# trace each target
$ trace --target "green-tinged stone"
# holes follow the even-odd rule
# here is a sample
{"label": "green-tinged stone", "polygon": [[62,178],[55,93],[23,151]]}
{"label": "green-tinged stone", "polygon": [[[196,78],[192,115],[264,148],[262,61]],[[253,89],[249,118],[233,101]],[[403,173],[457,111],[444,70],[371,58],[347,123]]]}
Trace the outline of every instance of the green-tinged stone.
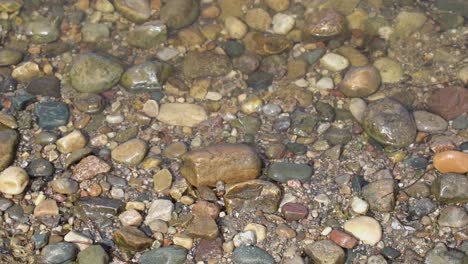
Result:
{"label": "green-tinged stone", "polygon": [[128,44],[135,47],[144,49],[148,49],[156,46],[166,41],[167,37],[167,28],[165,24],[158,20],[156,21],[151,21],[144,24],[136,27],[131,31],[127,35],[127,40]]}
{"label": "green-tinged stone", "polygon": [[185,248],[178,246],[169,246],[165,247],[156,249],[146,252],[140,257],[139,264],[184,264],[186,259],[187,254],[187,250]]}
{"label": "green-tinged stone", "polygon": [[259,118],[250,116],[245,116],[238,119],[233,120],[231,123],[232,126],[239,129],[245,133],[246,134],[255,134],[259,130],[261,125],[261,121]]}
{"label": "green-tinged stone", "polygon": [[310,180],[312,176],[313,172],[313,168],[311,166],[304,164],[297,164],[291,163],[282,162],[276,163],[271,164],[269,168],[267,173],[268,177],[276,181],[284,183],[290,180],[298,180],[302,182],[305,182]]}
{"label": "green-tinged stone", "polygon": [[52,22],[44,18],[40,18],[32,21],[26,26],[26,34],[30,36],[32,41],[37,44],[41,44],[53,42],[57,40],[60,36],[60,32],[57,26]]}
{"label": "green-tinged stone", "polygon": [[121,131],[119,131],[114,139],[116,142],[121,143],[125,142],[136,137],[138,134],[138,130],[139,130],[137,126],[133,126]]}
{"label": "green-tinged stone", "polygon": [[65,168],[68,168],[69,166],[74,164],[81,160],[83,158],[90,154],[92,151],[92,149],[87,147],[74,151],[69,155],[67,157],[65,161]]}
{"label": "green-tinged stone", "polygon": [[137,23],[142,23],[149,19],[151,15],[151,6],[149,0],[115,0],[114,5],[117,11],[130,21]]}
{"label": "green-tinged stone", "polygon": [[160,15],[162,20],[166,23],[169,28],[175,29],[179,29],[189,25],[193,23],[197,19],[199,12],[199,6],[197,1],[193,0],[170,0],[172,1],[167,1],[165,5],[161,8]]}
{"label": "green-tinged stone", "polygon": [[142,140],[138,139],[132,139],[118,146],[112,150],[111,154],[112,158],[115,162],[123,164],[132,166],[137,165],[143,160],[148,150],[148,146],[146,142]]}
{"label": "green-tinged stone", "polygon": [[89,23],[85,23],[87,24],[84,24],[81,30],[82,36],[82,40],[85,42],[95,43],[110,37],[110,31],[108,26],[104,24]]}
{"label": "green-tinged stone", "polygon": [[257,210],[260,210],[266,213],[273,213],[277,211],[281,197],[281,192],[280,188],[271,182],[260,180],[250,180],[247,181],[231,185],[227,187],[224,199],[228,213],[237,212],[253,212]]}
{"label": "green-tinged stone", "polygon": [[23,55],[20,51],[19,51],[12,49],[7,48],[4,48],[0,49],[0,66],[4,66],[15,65],[22,61]]}
{"label": "green-tinged stone", "polygon": [[105,250],[99,245],[93,245],[88,247],[84,250],[82,251],[78,254],[77,260],[79,264],[91,264],[89,263],[98,264],[105,264],[109,263],[109,257]]}
{"label": "green-tinged stone", "polygon": [[2,171],[10,165],[13,161],[15,157],[16,153],[16,147],[19,141],[19,137],[18,133],[14,130],[6,129],[8,130],[1,130],[0,133],[0,171]]}
{"label": "green-tinged stone", "polygon": [[62,102],[47,102],[41,103],[36,105],[35,109],[35,113],[38,119],[38,124],[41,128],[50,129],[66,125],[68,122],[69,116],[70,114],[68,106]]}
{"label": "green-tinged stone", "polygon": [[54,244],[50,244],[45,247],[44,248],[41,253],[41,257],[42,263],[55,264],[69,263],[74,260],[78,252],[78,248],[75,244],[66,242],[62,242]]}
{"label": "green-tinged stone", "polygon": [[233,254],[232,259],[235,264],[273,264],[276,262],[275,261],[271,255],[264,250],[255,246],[243,246],[238,248],[233,252]]}
{"label": "green-tinged stone", "polygon": [[466,18],[468,18],[468,2],[464,0],[436,0],[435,3],[437,8],[438,8],[445,11],[450,11],[461,15],[465,17]]}
{"label": "green-tinged stone", "polygon": [[15,12],[19,10],[20,10],[23,5],[23,2],[20,0],[0,0],[0,12],[9,12],[7,13]]}
{"label": "green-tinged stone", "polygon": [[331,145],[346,144],[350,141],[352,140],[352,135],[349,129],[342,129],[335,127],[330,127],[325,133],[325,138]]}
{"label": "green-tinged stone", "polygon": [[164,82],[171,76],[173,71],[173,67],[167,63],[156,61],[151,61],[136,65],[130,68],[123,74],[120,82],[122,86],[128,90],[133,92],[144,91],[149,91],[161,89]]}
{"label": "green-tinged stone", "polygon": [[143,250],[151,246],[153,240],[145,235],[143,232],[136,227],[130,226],[125,226],[114,232],[113,237],[118,247],[122,250],[128,252],[134,252]]}
{"label": "green-tinged stone", "polygon": [[438,177],[433,183],[431,187],[432,193],[438,201],[445,203],[464,203],[468,202],[468,180],[467,176],[459,174],[445,174]]}
{"label": "green-tinged stone", "polygon": [[208,51],[204,52],[189,52],[186,56],[183,62],[182,69],[184,75],[189,78],[212,77],[224,75],[228,73],[232,70],[232,66],[228,56],[221,55]]}

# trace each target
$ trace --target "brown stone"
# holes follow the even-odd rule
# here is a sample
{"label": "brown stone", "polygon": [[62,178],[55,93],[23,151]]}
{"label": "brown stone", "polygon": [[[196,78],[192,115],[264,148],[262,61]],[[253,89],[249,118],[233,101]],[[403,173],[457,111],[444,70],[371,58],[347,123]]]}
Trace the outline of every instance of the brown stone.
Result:
{"label": "brown stone", "polygon": [[218,218],[218,217],[220,210],[219,206],[217,204],[208,202],[206,201],[200,200],[193,206],[192,210],[192,214],[202,216],[209,216],[214,219]]}
{"label": "brown stone", "polygon": [[77,165],[72,168],[73,173],[72,178],[78,181],[82,181],[91,179],[102,173],[108,173],[111,169],[110,165],[95,156],[91,155],[91,156],[86,157],[80,161]]}
{"label": "brown stone", "polygon": [[307,217],[308,213],[308,208],[305,206],[301,204],[297,203],[285,203],[281,209],[285,219],[288,221],[294,221],[303,219]]}
{"label": "brown stone", "polygon": [[372,65],[357,67],[353,67],[347,71],[344,78],[340,84],[340,89],[346,96],[351,97],[364,97],[372,94],[377,91],[380,85],[381,81],[380,75],[378,70]]}
{"label": "brown stone", "polygon": [[13,130],[6,130],[0,131],[0,171],[1,171],[8,167],[13,162],[16,152],[16,147],[18,143],[18,139],[19,137],[17,132]]}
{"label": "brown stone", "polygon": [[55,216],[59,214],[59,209],[55,200],[44,200],[35,207],[34,212],[34,216],[38,217],[51,216]]}
{"label": "brown stone", "polygon": [[251,180],[249,181],[243,182],[231,185],[227,187],[224,199],[226,207],[228,213],[237,212],[245,213],[254,212],[260,210],[266,213],[276,213],[281,197],[281,192],[280,188],[271,182],[260,180]]}
{"label": "brown stone", "polygon": [[284,224],[279,224],[276,229],[276,233],[279,237],[289,239],[293,238],[296,236],[296,232],[290,227]]}
{"label": "brown stone", "polygon": [[195,260],[198,262],[202,261],[207,261],[211,259],[218,259],[222,257],[223,253],[222,243],[223,243],[222,239],[218,237],[218,238],[211,240],[206,239],[202,239],[198,245],[195,252]]}
{"label": "brown stone", "polygon": [[329,38],[340,34],[345,31],[345,18],[343,15],[332,9],[324,9],[317,12],[314,12],[307,16],[305,26],[303,31],[307,35],[318,38]]}
{"label": "brown stone", "polygon": [[433,164],[435,168],[439,171],[443,173],[458,173],[463,174],[468,172],[468,154],[463,152],[455,151],[447,151],[438,153],[434,156],[433,160]]}
{"label": "brown stone", "polygon": [[218,181],[222,181],[226,183],[236,183],[241,182],[255,178],[259,176],[261,169],[261,161],[254,149],[246,145],[240,144],[220,144],[189,152],[183,157],[183,166],[180,173],[193,185],[197,187],[202,186],[209,186],[214,187]]}
{"label": "brown stone", "polygon": [[343,248],[351,249],[357,246],[359,241],[357,239],[350,235],[342,231],[335,229],[330,233],[330,240],[331,240],[338,245]]}
{"label": "brown stone", "polygon": [[256,53],[260,55],[269,55],[278,54],[290,48],[292,45],[291,41],[284,37],[275,35],[259,33],[260,32],[248,32],[244,39],[244,42],[247,50]]}
{"label": "brown stone", "polygon": [[446,87],[448,88],[439,89],[434,92],[429,99],[428,103],[428,107],[430,111],[437,114],[441,116],[447,120],[451,120],[464,113],[468,112],[468,89],[460,87]]}
{"label": "brown stone", "polygon": [[190,223],[188,225],[186,229],[186,234],[191,237],[193,238],[197,238],[214,239],[218,237],[219,231],[218,227],[214,219],[209,216],[194,216]]}
{"label": "brown stone", "polygon": [[151,246],[153,240],[149,238],[140,230],[136,227],[130,226],[125,226],[115,231],[113,236],[116,243],[119,248],[124,251],[140,251],[147,248]]}

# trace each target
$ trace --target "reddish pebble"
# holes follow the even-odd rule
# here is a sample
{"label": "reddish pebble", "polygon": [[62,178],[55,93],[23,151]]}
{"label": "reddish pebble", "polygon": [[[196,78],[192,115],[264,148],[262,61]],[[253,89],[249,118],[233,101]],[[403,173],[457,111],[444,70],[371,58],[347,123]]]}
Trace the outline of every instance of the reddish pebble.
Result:
{"label": "reddish pebble", "polygon": [[330,234],[330,240],[331,240],[338,245],[343,248],[351,249],[355,247],[358,243],[358,240],[352,236],[344,232],[334,229]]}
{"label": "reddish pebble", "polygon": [[282,212],[284,216],[284,218],[288,221],[293,221],[302,219],[306,218],[308,214],[308,210],[307,207],[301,204],[297,203],[286,203],[282,208]]}
{"label": "reddish pebble", "polygon": [[198,261],[207,261],[213,259],[219,259],[221,258],[223,254],[223,250],[222,246],[223,242],[221,238],[217,238],[212,240],[202,239],[196,249],[195,254],[195,260]]}
{"label": "reddish pebble", "polygon": [[214,219],[218,218],[218,217],[220,210],[219,206],[213,203],[208,202],[206,201],[200,200],[193,206],[192,210],[192,214],[194,215],[205,216],[209,216]]}

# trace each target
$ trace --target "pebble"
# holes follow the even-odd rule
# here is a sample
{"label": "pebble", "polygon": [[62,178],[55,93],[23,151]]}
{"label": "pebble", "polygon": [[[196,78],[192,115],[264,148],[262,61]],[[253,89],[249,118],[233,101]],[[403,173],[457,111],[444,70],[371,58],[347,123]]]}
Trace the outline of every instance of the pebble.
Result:
{"label": "pebble", "polygon": [[99,158],[93,155],[91,155],[84,158],[76,165],[72,168],[73,174],[71,178],[79,182],[92,179],[98,175],[109,172],[111,170],[111,166]]}
{"label": "pebble", "polygon": [[315,262],[313,263],[322,264],[341,264],[345,263],[345,253],[343,249],[330,240],[321,240],[306,246],[304,250],[307,255]]}
{"label": "pebble", "polygon": [[51,186],[55,193],[56,192],[62,194],[72,194],[77,192],[79,188],[79,186],[77,182],[67,178],[59,178],[52,181],[51,182]]}
{"label": "pebble", "polygon": [[19,139],[19,135],[15,130],[11,130],[7,129],[8,130],[0,130],[0,171],[2,171],[10,165],[13,161],[16,154],[16,147],[18,143]]}
{"label": "pebble", "polygon": [[151,9],[150,2],[146,0],[115,0],[114,3],[115,9],[126,18],[135,23],[140,23],[144,22],[150,18],[151,14]]}
{"label": "pebble", "polygon": [[108,264],[109,262],[109,257],[106,251],[99,245],[92,245],[78,253],[77,260],[78,264],[87,264],[91,263],[96,264]]}
{"label": "pebble", "polygon": [[372,255],[374,256],[370,256],[367,261],[367,264],[386,264],[388,263],[386,259],[381,255]]}
{"label": "pebble", "polygon": [[56,264],[60,264],[69,262],[73,261],[76,257],[78,253],[78,248],[75,244],[66,242],[60,242],[55,244],[50,244],[44,247],[41,253],[41,258],[44,263]]}
{"label": "pebble", "polygon": [[439,171],[443,173],[458,173],[463,174],[468,172],[468,153],[461,152],[457,151],[446,151],[435,154],[433,158],[433,164],[435,168]]}
{"label": "pebble", "polygon": [[131,252],[140,251],[150,247],[153,241],[153,240],[147,237],[144,232],[143,232],[136,227],[130,226],[124,226],[114,232],[113,237],[117,246],[124,251]]}
{"label": "pebble", "polygon": [[139,226],[143,221],[143,219],[139,212],[134,209],[132,209],[125,211],[119,215],[119,219],[123,226]]}
{"label": "pebble", "polygon": [[289,4],[290,4],[289,0],[266,0],[265,2],[267,6],[277,12],[281,12],[286,10],[289,8]]}
{"label": "pebble", "polygon": [[403,69],[401,65],[396,61],[393,59],[386,57],[382,57],[375,60],[375,61],[373,65],[379,70],[382,82],[385,83],[396,83],[403,79]]}
{"label": "pebble", "polygon": [[1,49],[0,50],[0,66],[4,66],[15,65],[19,63],[23,59],[23,55],[20,51],[13,49],[7,48],[3,48]]}
{"label": "pebble", "polygon": [[432,133],[437,132],[441,132],[446,130],[448,126],[448,122],[446,121],[441,117],[437,115],[430,113],[426,111],[415,111],[413,114],[415,120],[416,126],[419,131]]}
{"label": "pebble", "polygon": [[411,115],[409,113],[401,104],[391,99],[382,99],[380,100],[374,101],[369,104],[364,112],[362,125],[367,134],[380,143],[396,147],[402,147],[407,146],[414,142],[416,135],[416,126]]}
{"label": "pebble", "polygon": [[444,203],[464,203],[468,202],[468,180],[465,176],[458,174],[449,173],[440,176],[432,183],[431,190],[436,199]]}
{"label": "pebble", "polygon": [[257,241],[256,234],[254,231],[248,230],[247,231],[241,232],[235,235],[233,239],[233,242],[235,247],[248,246],[255,245]]}
{"label": "pebble", "polygon": [[364,243],[370,245],[374,245],[378,243],[382,238],[382,229],[379,223],[373,218],[366,216],[359,216],[349,220],[345,222],[344,227],[345,231],[349,232],[355,237],[360,240]]}
{"label": "pebble", "polygon": [[207,114],[204,108],[198,105],[185,103],[167,103],[161,105],[159,113],[157,117],[159,121],[169,125],[180,126],[193,127],[198,125],[204,121],[208,118]]}
{"label": "pebble", "polygon": [[415,219],[419,219],[431,213],[436,210],[436,205],[433,203],[431,199],[427,198],[420,198],[422,199],[414,200],[416,201],[410,200],[409,214]]}
{"label": "pebble", "polygon": [[192,219],[187,226],[186,230],[185,231],[187,235],[193,238],[215,239],[219,234],[219,229],[214,219],[209,216],[197,215],[192,218]]}
{"label": "pebble", "polygon": [[340,84],[340,89],[346,96],[351,97],[363,97],[368,96],[376,92],[380,86],[381,81],[379,72],[374,66],[368,65],[369,66],[353,67],[347,71],[343,79]]}
{"label": "pebble", "polygon": [[454,206],[447,206],[440,211],[440,214],[438,220],[438,224],[442,227],[462,228],[466,226],[468,223],[468,215],[465,209],[460,207]]}
{"label": "pebble", "polygon": [[145,224],[149,225],[152,221],[157,220],[169,221],[172,217],[172,213],[174,209],[174,205],[171,201],[162,199],[155,199],[151,204],[148,210],[148,213],[145,219]]}
{"label": "pebble", "polygon": [[159,105],[157,101],[153,100],[149,100],[144,103],[142,111],[144,114],[150,117],[155,118],[158,116],[159,112]]}
{"label": "pebble", "polygon": [[283,35],[287,34],[293,29],[295,24],[295,20],[294,17],[286,14],[280,13],[278,13],[273,16],[272,23],[272,28],[274,33]]}
{"label": "pebble", "polygon": [[121,144],[112,150],[111,155],[112,158],[115,162],[127,165],[132,166],[138,165],[144,158],[148,150],[148,146],[146,142],[140,139],[132,139],[122,144]]}
{"label": "pebble", "polygon": [[291,239],[297,236],[296,231],[285,224],[279,224],[276,228],[275,233],[281,238]]}
{"label": "pebble", "polygon": [[14,195],[21,194],[25,189],[29,181],[29,177],[26,171],[20,167],[11,166],[7,168],[0,173],[0,192],[10,195]]}
{"label": "pebble", "polygon": [[329,77],[322,77],[317,81],[316,86],[319,90],[327,90],[332,89],[334,88],[334,84],[333,79],[332,79]]}
{"label": "pebble", "polygon": [[40,103],[36,105],[35,109],[35,113],[38,119],[38,125],[42,128],[46,129],[50,129],[66,125],[68,122],[70,113],[68,107],[65,103],[61,102],[43,102],[45,103]]}
{"label": "pebble", "polygon": [[359,241],[352,236],[342,231],[335,229],[331,231],[330,236],[330,240],[332,241],[342,248],[351,249],[357,246]]}
{"label": "pebble", "polygon": [[149,250],[151,251],[146,252],[140,257],[139,264],[184,264],[186,260],[187,252],[185,248],[178,246],[169,246],[165,247]]}
{"label": "pebble", "polygon": [[392,212],[395,205],[394,183],[393,179],[381,179],[370,183],[363,188],[362,193],[365,200],[369,203],[370,209],[380,212]]}
{"label": "pebble", "polygon": [[[196,249],[195,254],[195,260],[198,261],[209,261],[213,259],[215,260],[219,260],[223,254],[223,247],[223,243],[221,238],[218,238],[213,240],[201,239],[201,240]],[[227,251],[225,250],[224,250],[225,253]]]}
{"label": "pebble", "polygon": [[197,187],[204,186],[209,186],[214,187],[218,181],[222,181],[226,183],[237,183],[258,177],[261,170],[261,161],[254,149],[247,145],[239,144],[218,144],[209,147],[188,152],[182,159],[183,163],[181,170],[181,174],[193,185]]}
{"label": "pebble", "polygon": [[320,60],[321,65],[326,69],[335,72],[341,71],[345,69],[349,66],[349,61],[344,57],[338,54],[334,53],[326,53]]}
{"label": "pebble", "polygon": [[435,245],[433,249],[429,250],[426,254],[424,261],[425,264],[441,264],[446,263],[461,264],[466,263],[467,260],[468,262],[468,256],[467,256],[462,252],[453,249],[449,250],[447,248],[443,243],[440,242]]}
{"label": "pebble", "polygon": [[89,114],[95,114],[101,112],[105,106],[105,103],[103,97],[99,95],[95,94],[79,94],[74,98],[73,103],[76,108],[80,111]]}
{"label": "pebble", "polygon": [[281,35],[262,34],[259,32],[250,32],[246,34],[243,40],[247,50],[255,53],[259,55],[270,55],[279,54],[290,48],[292,44],[290,40]]}
{"label": "pebble", "polygon": [[346,20],[344,16],[338,12],[333,9],[325,8],[317,12],[314,12],[306,16],[303,31],[306,36],[310,36],[315,39],[328,39],[332,37],[337,36],[343,33],[346,28]]}
{"label": "pebble", "polygon": [[45,18],[39,17],[32,20],[26,24],[25,34],[31,37],[31,41],[36,44],[43,44],[53,42],[57,40],[60,36],[60,32],[56,25],[47,19]]}
{"label": "pebble", "polygon": [[193,239],[184,235],[176,235],[172,237],[174,238],[173,239],[174,245],[181,246],[189,250],[193,247]]}
{"label": "pebble", "polygon": [[245,20],[248,26],[253,29],[261,31],[266,31],[270,28],[272,21],[272,19],[267,11],[261,8],[253,8],[248,10],[245,16]]}
{"label": "pebble", "polygon": [[60,80],[53,76],[45,76],[43,77],[35,78],[31,80],[31,81],[26,88],[26,90],[29,94],[36,95],[48,96],[58,98],[62,97],[61,96],[61,91],[60,93],[61,85]]}
{"label": "pebble", "polygon": [[[167,40],[167,27],[162,21],[158,20],[153,20],[155,21],[150,21],[143,24],[137,26],[127,34],[127,41],[129,45],[139,48],[144,49],[149,49],[153,47],[158,46]],[[158,80],[153,80],[156,82]]]}
{"label": "pebble", "polygon": [[93,241],[93,240],[79,232],[75,231],[69,231],[64,237],[64,241],[73,243],[78,246],[79,250],[83,250],[92,245]]}
{"label": "pebble", "polygon": [[252,263],[261,264],[274,264],[275,262],[272,256],[269,254],[264,250],[255,246],[244,246],[238,248],[234,250],[232,257],[233,262],[236,264],[248,264]]}
{"label": "pebble", "polygon": [[278,186],[270,182],[261,180],[250,180],[230,185],[226,190],[225,197],[224,195],[226,209],[229,214],[233,212],[250,212],[260,210],[266,213],[273,213],[277,211],[281,197],[281,191]]}
{"label": "pebble", "polygon": [[365,101],[363,99],[359,98],[352,98],[350,102],[349,109],[354,118],[359,122],[362,122],[367,105]]}
{"label": "pebble", "polygon": [[267,228],[263,225],[254,223],[250,223],[245,226],[244,231],[253,231],[255,234],[256,240],[259,241],[264,241],[267,237]]}
{"label": "pebble", "polygon": [[109,28],[108,26],[104,24],[92,23],[85,23],[82,27],[81,31],[82,35],[82,40],[85,42],[93,43],[97,43],[106,39],[109,38],[110,34]]}
{"label": "pebble", "polygon": [[49,200],[45,200],[38,204],[34,209],[34,216],[39,217],[51,216],[55,216],[59,215],[59,209],[55,200],[47,199]]}
{"label": "pebble", "polygon": [[182,71],[185,77],[193,79],[205,77],[209,77],[222,76],[228,74],[232,70],[232,66],[229,57],[222,55],[217,54],[209,51],[203,52],[188,52],[183,61],[182,67]]}
{"label": "pebble", "polygon": [[84,135],[78,130],[75,130],[63,137],[57,140],[56,144],[58,149],[61,153],[65,153],[65,154],[73,152],[77,150],[85,147],[87,143],[87,141]]}
{"label": "pebble", "polygon": [[243,21],[236,17],[230,16],[226,17],[224,21],[227,32],[231,38],[236,39],[242,39],[248,31],[248,27],[247,26]]}
{"label": "pebble", "polygon": [[35,78],[39,77],[43,75],[39,68],[39,65],[33,62],[27,61],[29,62],[24,62],[17,65],[15,69],[12,71],[11,76],[15,79],[20,82],[28,82]]}
{"label": "pebble", "polygon": [[402,255],[401,254],[397,249],[396,249],[392,247],[386,246],[383,248],[382,248],[381,252],[383,256],[390,260],[394,260]]}
{"label": "pebble", "polygon": [[121,200],[114,199],[102,197],[85,197],[75,202],[76,211],[80,211],[84,214],[78,216],[94,221],[95,225],[101,226],[105,226],[106,224],[110,224],[109,221],[111,217],[117,215],[118,212],[123,208],[124,204]]}
{"label": "pebble", "polygon": [[165,5],[163,5],[160,11],[160,18],[166,23],[169,28],[174,29],[179,29],[187,26],[193,23],[197,18],[199,14],[199,6],[197,1],[191,0],[175,0],[167,2]]}
{"label": "pebble", "polygon": [[291,202],[289,202],[284,204],[281,208],[282,214],[283,212],[284,218],[288,221],[295,221],[303,219],[307,217],[309,212],[308,213],[308,209],[305,205],[297,203]]}
{"label": "pebble", "polygon": [[117,84],[123,72],[123,69],[121,65],[114,61],[105,57],[93,53],[89,54],[80,55],[72,65],[70,72],[70,78],[72,86],[78,91],[84,93],[99,93],[107,90],[111,88],[116,84]]}
{"label": "pebble", "polygon": [[267,174],[269,178],[278,182],[285,183],[290,180],[298,180],[302,182],[306,182],[310,180],[312,176],[313,172],[313,168],[311,166],[304,164],[298,164],[282,162],[278,162],[270,165]]}
{"label": "pebble", "polygon": [[450,86],[442,89],[438,89],[434,90],[428,100],[428,110],[433,113],[438,114],[446,120],[451,120],[464,113],[468,113],[468,89],[461,87],[454,87]]}
{"label": "pebble", "polygon": [[157,192],[161,192],[170,188],[172,184],[172,176],[171,172],[167,169],[162,169],[153,176],[154,187],[154,191]]}
{"label": "pebble", "polygon": [[169,77],[171,77],[173,73],[173,67],[169,64],[164,62],[154,61],[150,61],[135,65],[127,69],[122,75],[120,80],[120,84],[126,89],[131,92],[154,91],[161,90],[163,85]]}
{"label": "pebble", "polygon": [[169,145],[163,150],[162,155],[167,158],[173,159],[182,157],[187,151],[187,147],[185,143],[181,142],[176,142]]}
{"label": "pebble", "polygon": [[351,207],[353,211],[354,212],[358,214],[365,215],[367,212],[369,208],[369,204],[364,200],[358,197],[353,197],[351,201]]}

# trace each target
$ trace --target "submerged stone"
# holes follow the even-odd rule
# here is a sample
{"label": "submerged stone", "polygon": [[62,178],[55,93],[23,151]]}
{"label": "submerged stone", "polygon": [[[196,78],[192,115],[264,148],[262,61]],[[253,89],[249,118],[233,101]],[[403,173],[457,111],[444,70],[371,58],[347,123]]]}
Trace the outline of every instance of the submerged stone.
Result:
{"label": "submerged stone", "polygon": [[151,61],[136,65],[130,68],[123,74],[120,82],[123,87],[132,92],[147,91],[160,90],[165,81],[172,75],[173,69],[172,65],[163,62],[155,61]]}
{"label": "submerged stone", "polygon": [[280,188],[271,182],[260,180],[250,180],[231,185],[227,187],[224,199],[228,213],[237,212],[253,212],[257,210],[260,210],[266,213],[273,213],[277,211],[281,197],[281,192]]}

